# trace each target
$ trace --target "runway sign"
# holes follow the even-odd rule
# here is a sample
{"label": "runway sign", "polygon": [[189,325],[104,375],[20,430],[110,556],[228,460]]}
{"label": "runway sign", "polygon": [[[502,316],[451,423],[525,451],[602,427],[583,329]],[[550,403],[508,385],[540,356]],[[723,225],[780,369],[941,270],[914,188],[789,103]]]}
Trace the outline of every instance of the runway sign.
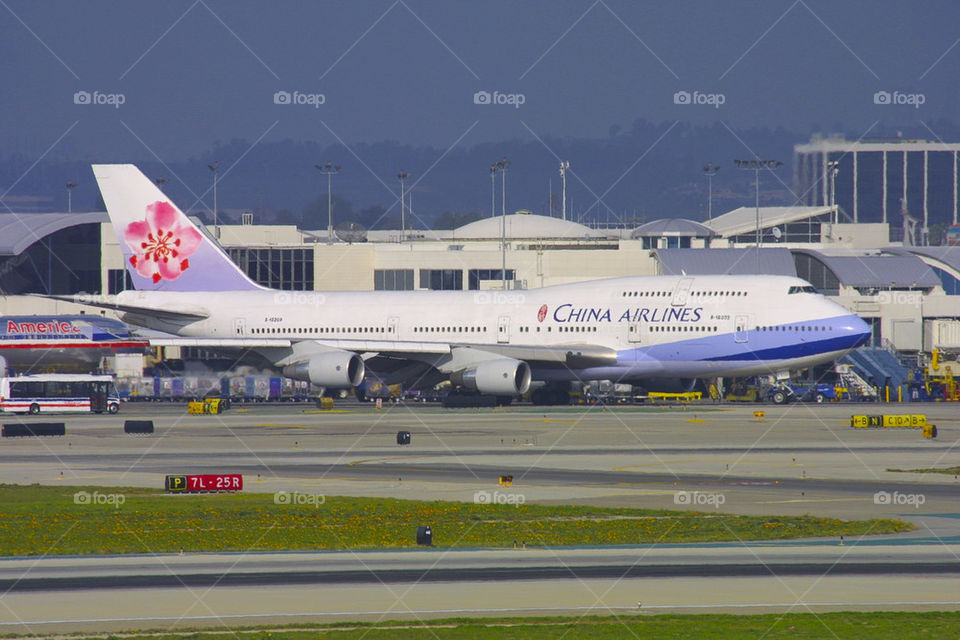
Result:
{"label": "runway sign", "polygon": [[205,474],[203,475],[167,475],[165,481],[165,491],[176,493],[189,493],[235,491],[241,491],[243,487],[242,474]]}
{"label": "runway sign", "polygon": [[926,425],[926,416],[921,414],[909,414],[907,415],[855,415],[851,417],[851,426],[855,428],[890,427],[917,428],[921,428]]}

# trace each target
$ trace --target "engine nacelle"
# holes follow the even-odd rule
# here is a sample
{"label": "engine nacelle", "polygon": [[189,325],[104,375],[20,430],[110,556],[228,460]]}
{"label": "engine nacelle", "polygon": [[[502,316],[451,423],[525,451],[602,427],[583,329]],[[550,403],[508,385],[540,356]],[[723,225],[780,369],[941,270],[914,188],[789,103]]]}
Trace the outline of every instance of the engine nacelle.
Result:
{"label": "engine nacelle", "polygon": [[457,372],[451,375],[451,380],[455,383],[484,394],[499,395],[517,395],[525,393],[530,388],[531,378],[531,369],[526,362],[514,359],[505,358],[481,362],[474,368]]}
{"label": "engine nacelle", "polygon": [[318,354],[306,361],[284,367],[283,374],[293,379],[307,381],[316,386],[328,388],[344,388],[356,386],[362,382],[365,372],[365,365],[362,358],[358,355],[350,352],[337,350]]}

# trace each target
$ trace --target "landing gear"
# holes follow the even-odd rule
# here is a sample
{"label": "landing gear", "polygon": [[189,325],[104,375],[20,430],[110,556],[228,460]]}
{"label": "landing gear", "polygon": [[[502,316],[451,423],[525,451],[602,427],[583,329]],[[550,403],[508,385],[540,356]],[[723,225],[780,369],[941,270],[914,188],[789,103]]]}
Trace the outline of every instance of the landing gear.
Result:
{"label": "landing gear", "polygon": [[458,388],[446,395],[442,401],[443,408],[471,408],[505,406],[509,406],[513,400],[513,396],[500,396],[486,395],[471,391]]}
{"label": "landing gear", "polygon": [[570,393],[564,388],[548,386],[536,389],[531,393],[531,401],[534,405],[541,406],[546,406],[567,405],[570,401]]}

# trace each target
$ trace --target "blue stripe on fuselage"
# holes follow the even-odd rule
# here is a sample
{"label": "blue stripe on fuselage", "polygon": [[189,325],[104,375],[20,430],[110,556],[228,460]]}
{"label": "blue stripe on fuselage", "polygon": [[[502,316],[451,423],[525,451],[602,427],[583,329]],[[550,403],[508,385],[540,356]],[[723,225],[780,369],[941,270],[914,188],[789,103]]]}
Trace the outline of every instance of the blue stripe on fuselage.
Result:
{"label": "blue stripe on fuselage", "polygon": [[[744,332],[748,340],[737,343],[734,334],[704,335],[643,347],[619,351],[618,363],[628,366],[641,358],[667,362],[768,361],[783,360],[813,356],[818,354],[853,349],[865,343],[870,337],[869,327],[857,316],[851,315],[775,326],[765,332],[752,329]],[[812,328],[832,326],[834,330],[820,331]]]}

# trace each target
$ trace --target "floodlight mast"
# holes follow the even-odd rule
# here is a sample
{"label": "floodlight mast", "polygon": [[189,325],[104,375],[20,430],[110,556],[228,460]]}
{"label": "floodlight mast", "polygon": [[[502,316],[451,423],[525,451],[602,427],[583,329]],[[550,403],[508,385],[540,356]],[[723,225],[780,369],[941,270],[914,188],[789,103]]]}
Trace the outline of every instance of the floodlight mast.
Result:
{"label": "floodlight mast", "polygon": [[219,161],[215,161],[207,166],[213,173],[213,195],[214,199],[213,212],[214,235],[218,240],[220,236],[218,221],[217,186],[218,180],[218,173]]}
{"label": "floodlight mast", "polygon": [[341,165],[335,165],[328,161],[325,165],[315,164],[315,168],[322,174],[327,176],[328,187],[327,191],[328,195],[328,244],[332,244],[335,240],[332,221],[332,176],[338,173],[341,169]]}
{"label": "floodlight mast", "polygon": [[828,175],[830,182],[830,188],[829,205],[832,209],[833,219],[833,223],[836,224],[839,222],[838,208],[836,206],[835,180],[839,172],[839,161],[829,161],[827,164]]}
{"label": "floodlight mast", "polygon": [[768,170],[773,170],[783,165],[783,162],[776,160],[762,160],[759,156],[755,156],[755,158],[750,160],[734,160],[735,164],[739,169],[746,170],[752,170],[755,174],[755,234],[757,273],[760,274],[760,255],[759,250],[761,246],[760,210],[759,205],[759,172],[762,167]]}
{"label": "floodlight mast", "polygon": [[712,164],[713,163],[708,163],[703,169],[705,175],[708,181],[708,220],[712,220],[712,180],[715,175],[719,171],[720,167]]}
{"label": "floodlight mast", "polygon": [[400,181],[401,191],[401,241],[406,240],[405,213],[406,215],[405,200],[405,181],[410,175],[404,171],[399,171],[396,178]]}
{"label": "floodlight mast", "polygon": [[562,161],[560,164],[559,173],[562,180],[562,218],[565,222],[567,218],[567,209],[566,204],[567,200],[566,195],[566,172],[570,167],[570,161]]}
{"label": "floodlight mast", "polygon": [[[501,280],[502,290],[506,290],[506,261],[505,206],[505,176],[510,163],[505,157],[503,159],[494,163],[490,169],[493,184],[495,184],[495,175],[499,173],[501,177],[501,251],[502,257]],[[491,201],[495,203],[495,198],[494,196]],[[492,206],[495,210],[495,204]]]}
{"label": "floodlight mast", "polygon": [[72,213],[72,189],[78,185],[69,179],[66,183],[66,187],[68,196],[68,213]]}

